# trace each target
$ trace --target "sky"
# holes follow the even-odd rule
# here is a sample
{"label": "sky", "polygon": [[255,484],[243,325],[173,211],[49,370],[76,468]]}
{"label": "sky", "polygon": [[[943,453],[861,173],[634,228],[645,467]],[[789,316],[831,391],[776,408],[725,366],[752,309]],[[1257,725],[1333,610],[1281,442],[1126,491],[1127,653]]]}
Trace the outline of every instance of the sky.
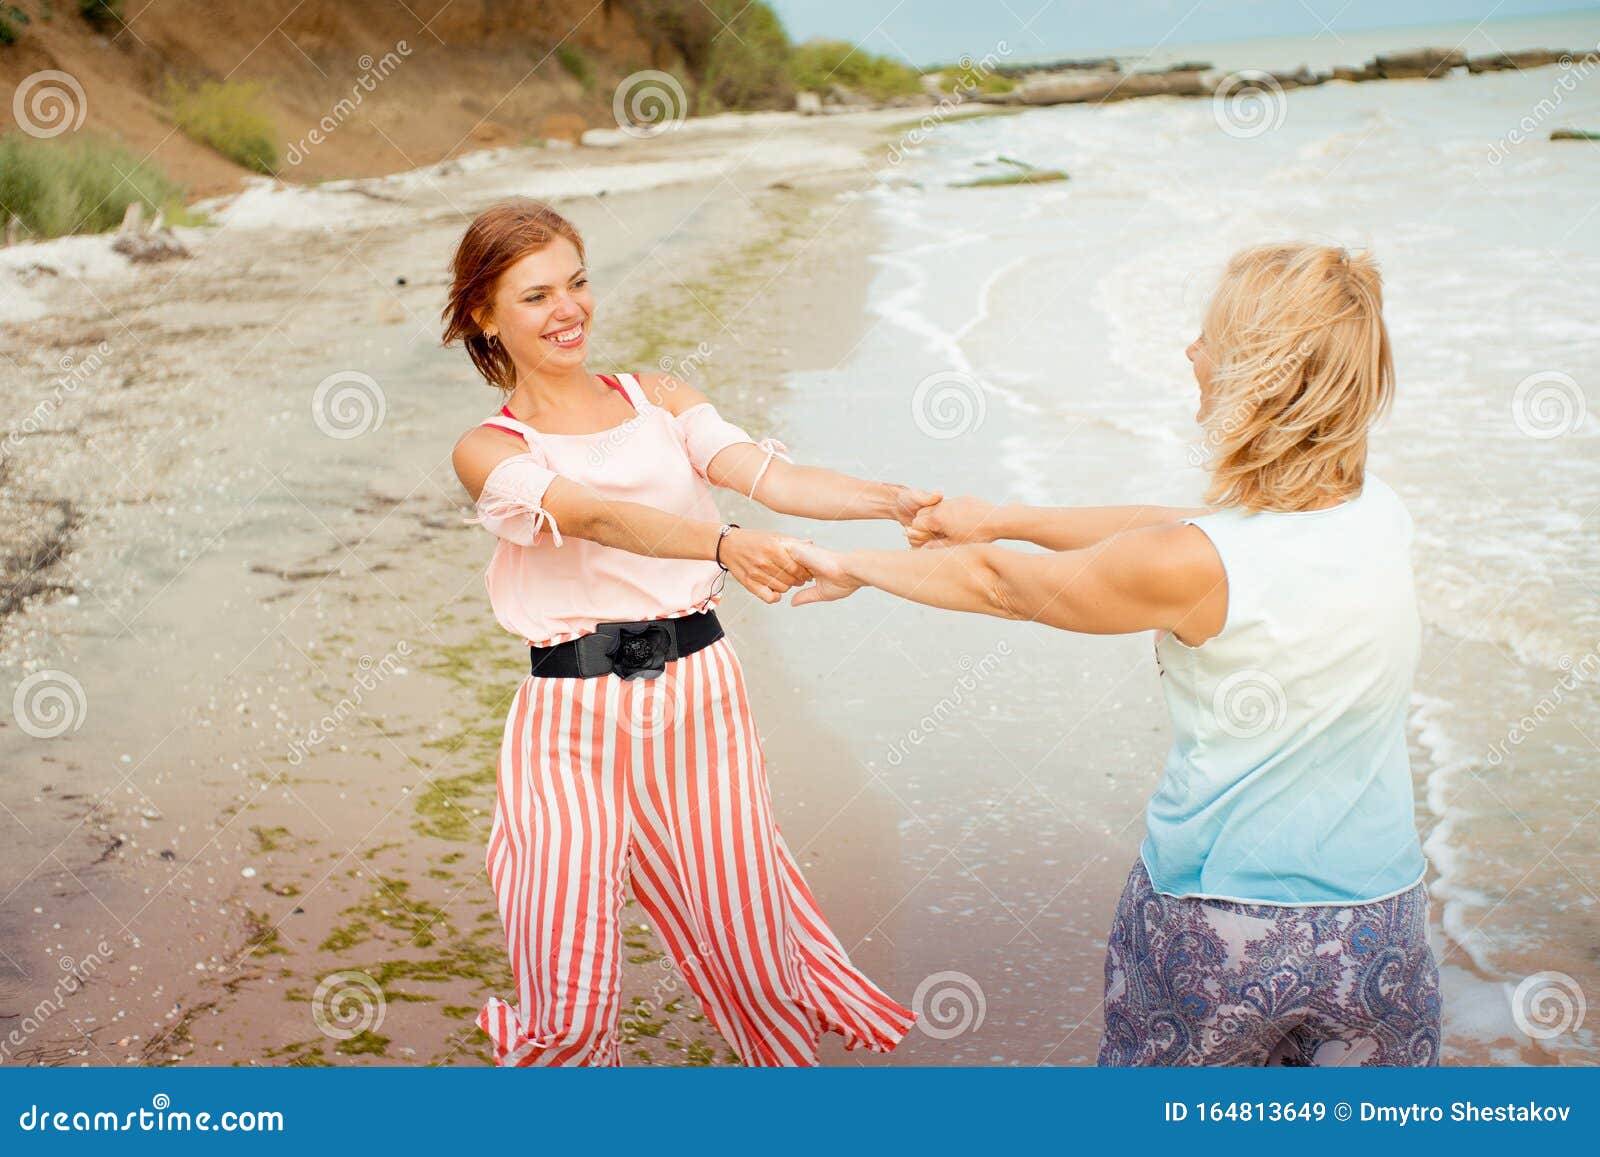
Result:
{"label": "sky", "polygon": [[1388,27],[1478,21],[1488,17],[1497,22],[1546,13],[1600,8],[1598,0],[1377,0],[771,0],[795,42],[818,37],[848,40],[871,50],[922,66],[952,60],[964,53],[982,54],[1004,38],[1018,58],[1075,57],[1100,53],[1267,36],[1316,36]]}

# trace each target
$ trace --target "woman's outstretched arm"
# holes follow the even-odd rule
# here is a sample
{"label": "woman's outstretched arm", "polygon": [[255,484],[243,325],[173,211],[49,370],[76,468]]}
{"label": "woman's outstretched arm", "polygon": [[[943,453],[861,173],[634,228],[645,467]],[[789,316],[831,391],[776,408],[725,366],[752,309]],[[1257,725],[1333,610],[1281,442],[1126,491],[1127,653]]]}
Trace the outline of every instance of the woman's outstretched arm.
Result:
{"label": "woman's outstretched arm", "polygon": [[775,512],[826,521],[892,519],[908,529],[920,508],[939,501],[941,495],[897,484],[865,480],[826,468],[796,464],[780,457],[775,442],[757,443],[737,427],[719,418],[701,391],[669,374],[644,374],[637,377],[649,400],[672,414],[686,440],[691,459],[713,485],[739,491]]}
{"label": "woman's outstretched arm", "polygon": [[679,516],[644,504],[610,499],[567,477],[553,475],[513,448],[517,444],[509,435],[479,427],[460,439],[452,456],[457,476],[477,504],[497,469],[525,473],[525,478],[506,480],[507,496],[494,495],[509,516],[505,521],[535,537],[546,520],[558,535],[579,538],[650,557],[710,560],[718,558],[738,582],[767,603],[777,603],[784,592],[808,578],[785,549],[786,537],[770,531],[738,528],[721,538],[721,524]]}
{"label": "woman's outstretched arm", "polygon": [[865,585],[932,607],[1038,622],[1061,629],[1090,634],[1121,634],[1153,629],[1170,630],[1191,646],[1218,634],[1226,620],[1227,586],[1221,562],[1205,533],[1191,526],[1173,524],[1126,532],[1086,548],[1046,554],[1025,553],[992,545],[968,545],[947,550],[907,552],[860,551],[838,554],[806,543],[790,544],[789,550],[816,581],[794,595],[796,605],[843,598]]}
{"label": "woman's outstretched arm", "polygon": [[907,529],[907,539],[913,547],[942,546],[1010,540],[1031,542],[1055,551],[1078,550],[1125,532],[1170,524],[1209,513],[1206,509],[1141,505],[1093,507],[1037,507],[1022,505],[993,505],[976,497],[950,498],[921,510]]}
{"label": "woman's outstretched arm", "polygon": [[919,510],[940,501],[940,494],[897,484],[865,480],[826,468],[796,464],[772,456],[760,446],[747,442],[729,446],[716,455],[710,466],[711,480],[717,485],[740,490],[775,512],[826,521],[892,519],[909,529]]}

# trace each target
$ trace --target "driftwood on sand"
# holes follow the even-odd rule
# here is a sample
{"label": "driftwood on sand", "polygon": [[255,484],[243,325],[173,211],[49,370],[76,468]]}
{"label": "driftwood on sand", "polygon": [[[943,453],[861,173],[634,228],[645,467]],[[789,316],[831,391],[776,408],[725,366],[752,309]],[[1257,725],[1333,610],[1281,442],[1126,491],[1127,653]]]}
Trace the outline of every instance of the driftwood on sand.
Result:
{"label": "driftwood on sand", "polygon": [[114,251],[137,263],[142,263],[190,257],[189,251],[163,223],[162,215],[158,213],[147,229],[144,223],[142,203],[136,201],[129,204],[122,223],[111,245]]}

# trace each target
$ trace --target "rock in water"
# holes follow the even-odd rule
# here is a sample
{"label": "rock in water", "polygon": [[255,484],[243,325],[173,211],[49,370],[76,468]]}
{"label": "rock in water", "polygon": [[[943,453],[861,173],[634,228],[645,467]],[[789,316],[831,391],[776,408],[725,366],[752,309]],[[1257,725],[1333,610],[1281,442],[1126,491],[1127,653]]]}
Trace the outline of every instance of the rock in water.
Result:
{"label": "rock in water", "polygon": [[1503,71],[1535,68],[1557,63],[1572,54],[1549,50],[1538,49],[1516,52],[1504,52],[1468,58],[1467,67],[1469,72],[1475,74],[1492,71]]}
{"label": "rock in water", "polygon": [[1195,97],[1211,95],[1214,87],[1202,71],[1152,73],[1095,73],[1045,76],[1028,81],[1019,92],[1020,103],[1031,105],[1049,105],[1073,103],[1095,103],[1162,95]]}
{"label": "rock in water", "polygon": [[1466,53],[1459,49],[1430,48],[1404,52],[1378,55],[1368,66],[1384,79],[1423,78],[1437,78],[1446,75],[1453,69],[1467,65]]}
{"label": "rock in water", "polygon": [[1571,140],[1600,141],[1600,132],[1594,131],[1570,129],[1559,129],[1551,131],[1550,140]]}

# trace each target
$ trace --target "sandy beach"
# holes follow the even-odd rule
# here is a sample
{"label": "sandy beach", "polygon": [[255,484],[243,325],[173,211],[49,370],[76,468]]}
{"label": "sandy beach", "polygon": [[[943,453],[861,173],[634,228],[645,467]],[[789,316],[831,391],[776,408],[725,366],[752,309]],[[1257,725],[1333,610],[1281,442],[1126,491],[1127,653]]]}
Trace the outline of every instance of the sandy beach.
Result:
{"label": "sandy beach", "polygon": [[[1373,233],[1383,173],[1328,207],[1311,194],[1265,221],[1173,193],[1211,160],[1183,149],[1215,135],[1207,102],[1000,113],[944,129],[950,144],[922,167],[889,160],[909,130],[905,112],[723,117],[644,141],[616,134],[582,150],[506,148],[395,176],[302,189],[255,188],[215,209],[219,226],[185,233],[194,258],[131,272],[72,239],[51,252],[59,271],[7,281],[21,318],[0,340],[0,396],[33,423],[7,443],[0,497],[24,541],[52,544],[46,584],[0,619],[0,662],[19,709],[1,720],[0,1064],[481,1065],[490,1059],[472,1016],[487,995],[511,995],[500,932],[483,866],[500,730],[527,656],[492,620],[480,576],[491,549],[449,467],[454,438],[499,405],[460,352],[437,345],[447,258],[470,214],[512,191],[548,198],[585,231],[599,303],[595,369],[672,369],[705,388],[729,418],[785,442],[800,460],[931,488],[1032,502],[1194,501],[1201,483],[1186,461],[1185,325],[1207,265],[1251,229],[1318,229],[1336,209]],[[924,1020],[889,1059],[823,1046],[827,1064],[1093,1065],[1106,934],[1169,739],[1149,637],[1083,638],[863,596],[823,608],[766,607],[735,591],[722,615],[746,668],[782,831],[856,963]],[[1584,1064],[1589,1035],[1564,1052],[1507,1029],[1506,978],[1552,968],[1592,985],[1594,910],[1579,893],[1596,846],[1589,831],[1560,838],[1555,804],[1536,814],[1472,754],[1537,697],[1568,637],[1533,655],[1461,625],[1488,617],[1451,543],[1422,534],[1418,584],[1434,601],[1412,743],[1447,997],[1445,1063]],[[1385,94],[1393,115],[1348,108],[1350,85],[1298,94],[1265,187],[1316,189],[1369,132],[1424,135],[1448,81]],[[627,935],[625,1063],[733,1063],[641,917]],[[1418,400],[1374,456],[1409,499],[1430,489],[1423,409],[1447,379],[1418,330],[1430,319],[1412,255],[1432,240],[1417,229],[1393,233]],[[899,546],[896,527],[801,525],[719,493],[726,516],[844,546]],[[1561,762],[1587,715],[1544,732],[1522,759],[1569,772],[1571,820],[1593,803],[1593,753]],[[1480,891],[1532,832],[1565,851],[1526,870],[1559,890],[1527,901]],[[945,190],[1018,152],[1074,173],[1057,187]],[[1511,796],[1527,826],[1478,830],[1478,783]],[[1542,579],[1568,600],[1583,580],[1554,571],[1495,580],[1500,601]],[[1564,904],[1563,934],[1536,944],[1518,937],[1550,903]],[[1539,80],[1465,80],[1519,108]],[[1594,543],[1562,509],[1580,562]]]}
{"label": "sandy beach", "polygon": [[[729,414],[765,428],[777,378],[842,356],[859,327],[872,222],[833,193],[867,179],[853,152],[895,118],[868,116],[826,127],[754,121],[730,139],[763,151],[750,164],[729,164],[730,137],[712,130],[582,156],[531,149],[417,181],[398,203],[351,192],[335,207],[343,228],[268,229],[224,224],[180,267],[59,287],[44,319],[7,331],[7,395],[25,398],[53,363],[110,346],[95,374],[67,392],[49,427],[13,448],[11,479],[30,482],[17,504],[71,503],[73,531],[59,570],[71,590],[5,620],[8,686],[54,671],[34,692],[37,719],[64,687],[65,734],[41,740],[10,722],[0,733],[10,778],[0,914],[0,1031],[27,1028],[9,1063],[482,1063],[485,1041],[470,1023],[477,1004],[510,983],[483,863],[500,727],[527,658],[490,618],[480,576],[493,542],[460,520],[470,511],[448,464],[454,437],[497,405],[460,353],[438,348],[436,317],[448,254],[466,215],[511,188],[592,184],[598,195],[552,197],[586,231],[601,301],[598,363],[630,368],[695,367],[702,341],[716,341],[714,392]],[[812,720],[764,633],[770,611],[738,594],[725,609],[763,713],[778,729],[771,756],[797,851],[804,847],[841,932],[870,967],[887,964],[872,942],[872,808],[855,807],[848,825],[808,833],[804,818],[852,795],[860,778]],[[730,1058],[644,926],[629,937],[630,1060],[722,1064]]]}

